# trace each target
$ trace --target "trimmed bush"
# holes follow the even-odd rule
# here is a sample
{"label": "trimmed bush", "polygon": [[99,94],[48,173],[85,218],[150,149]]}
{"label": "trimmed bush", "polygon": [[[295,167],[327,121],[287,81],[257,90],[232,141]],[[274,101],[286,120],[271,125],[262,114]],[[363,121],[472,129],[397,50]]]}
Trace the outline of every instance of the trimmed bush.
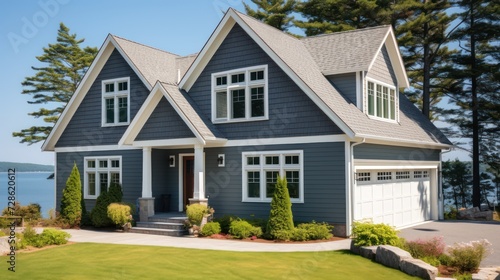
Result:
{"label": "trimmed bush", "polygon": [[376,224],[370,223],[354,222],[352,233],[354,238],[354,245],[359,246],[389,245],[398,246],[396,245],[400,244],[399,238],[397,235],[397,231],[392,227],[386,224]]}
{"label": "trimmed bush", "polygon": [[278,177],[272,201],[271,202],[271,206],[269,218],[266,229],[266,235],[271,238],[276,238],[276,231],[287,230],[291,230],[294,228],[292,211],[291,208],[291,204],[287,184],[286,178]]}
{"label": "trimmed bush", "polygon": [[491,243],[484,239],[477,241],[473,241],[466,243],[456,243],[452,246],[448,248],[448,252],[450,256],[449,265],[458,268],[460,273],[467,273],[465,272],[473,273],[478,269],[481,262],[490,252]]}
{"label": "trimmed bush", "polygon": [[81,208],[82,192],[80,174],[77,167],[75,163],[71,172],[67,180],[66,185],[62,192],[61,207],[61,214],[62,218],[66,220],[71,227],[79,226],[82,216],[82,206]]}
{"label": "trimmed bush", "polygon": [[202,236],[210,236],[215,234],[219,234],[221,231],[221,227],[219,223],[217,222],[212,222],[209,222],[202,227],[201,232],[200,232]]}
{"label": "trimmed bush", "polygon": [[122,196],[121,185],[114,183],[112,183],[109,188],[109,190],[102,189],[100,194],[97,199],[95,207],[91,210],[90,216],[93,227],[108,227],[114,224],[112,220],[108,217],[107,210],[108,206],[112,203],[117,203],[121,202]]}
{"label": "trimmed bush", "polygon": [[333,230],[333,226],[330,225],[326,223],[317,223],[313,221],[314,222],[308,223],[303,223],[298,225],[297,228],[301,229],[305,229],[307,232],[308,239],[306,240],[322,240],[329,239],[333,237],[333,234],[330,232]]}
{"label": "trimmed bush", "polygon": [[28,241],[28,244],[38,248],[50,245],[59,245],[66,244],[69,238],[70,238],[70,234],[60,230],[52,229],[48,228],[50,229],[44,229],[44,230],[41,234],[37,234],[35,238]]}
{"label": "trimmed bush", "polygon": [[86,204],[84,199],[83,198],[83,193],[82,195],[81,203],[82,215],[80,225],[81,226],[90,226],[92,223],[90,218],[90,214],[86,209]]}
{"label": "trimmed bush", "polygon": [[241,239],[250,238],[248,237],[254,236],[258,237],[262,235],[262,231],[260,227],[255,227],[246,221],[242,220],[232,221],[229,230],[229,234],[233,236],[234,238]]}
{"label": "trimmed bush", "polygon": [[107,214],[108,216],[114,224],[121,227],[125,225],[127,223],[131,221],[131,208],[129,205],[118,203],[111,203],[107,208]]}
{"label": "trimmed bush", "polygon": [[208,208],[206,205],[200,204],[191,204],[193,205],[188,205],[186,208],[186,214],[190,224],[193,225],[200,226],[203,218],[205,214],[208,214]]}
{"label": "trimmed bush", "polygon": [[229,234],[229,232],[230,226],[233,221],[239,220],[240,219],[236,216],[230,215],[226,215],[222,217],[214,220],[215,221],[219,223],[221,228],[221,233],[225,234]]}

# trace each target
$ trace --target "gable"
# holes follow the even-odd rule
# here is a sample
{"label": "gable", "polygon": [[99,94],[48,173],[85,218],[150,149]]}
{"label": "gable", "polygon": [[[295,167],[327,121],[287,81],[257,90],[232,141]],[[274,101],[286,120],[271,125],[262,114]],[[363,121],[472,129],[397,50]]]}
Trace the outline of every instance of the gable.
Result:
{"label": "gable", "polygon": [[326,77],[331,84],[345,97],[349,103],[357,104],[356,78],[356,73],[343,73],[345,74],[328,75]]}
{"label": "gable", "polygon": [[378,81],[383,82],[390,85],[397,86],[398,84],[396,75],[389,56],[388,50],[384,44],[378,53],[374,61],[372,66],[365,76],[372,78]]}
{"label": "gable", "polygon": [[163,97],[147,121],[142,128],[135,140],[137,141],[148,140],[174,139],[179,138],[194,138],[195,136],[186,124],[170,104],[165,97]]}
{"label": "gable", "polygon": [[262,121],[214,124],[218,130],[228,139],[285,137],[300,136],[338,134],[343,133],[295,83],[273,60],[238,24],[234,25],[189,90],[188,94],[199,107],[201,112],[207,117],[211,117],[211,75],[215,73],[253,66],[268,65],[268,86],[269,120]]}
{"label": "gable", "polygon": [[134,71],[116,49],[115,49],[105,63],[103,67],[90,87],[87,93],[77,109],[55,145],[57,147],[91,146],[102,145],[116,145],[128,126],[119,126],[101,127],[102,119],[102,81],[117,78],[130,77],[130,119],[133,119],[142,104],[148,95],[149,91]]}

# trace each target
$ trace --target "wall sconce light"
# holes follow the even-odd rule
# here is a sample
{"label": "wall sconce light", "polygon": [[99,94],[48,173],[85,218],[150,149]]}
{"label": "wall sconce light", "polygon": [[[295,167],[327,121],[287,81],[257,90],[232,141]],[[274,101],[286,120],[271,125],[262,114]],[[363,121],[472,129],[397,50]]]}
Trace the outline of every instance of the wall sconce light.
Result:
{"label": "wall sconce light", "polygon": [[175,155],[170,155],[169,158],[169,166],[171,167],[175,167]]}
{"label": "wall sconce light", "polygon": [[217,158],[218,167],[224,167],[225,165],[225,154],[219,154]]}

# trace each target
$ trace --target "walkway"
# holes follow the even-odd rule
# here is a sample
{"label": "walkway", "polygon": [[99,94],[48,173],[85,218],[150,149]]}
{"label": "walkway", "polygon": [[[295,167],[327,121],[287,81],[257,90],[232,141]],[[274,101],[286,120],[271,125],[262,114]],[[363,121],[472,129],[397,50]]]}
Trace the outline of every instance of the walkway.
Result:
{"label": "walkway", "polygon": [[235,251],[260,252],[309,252],[339,250],[348,250],[350,247],[350,239],[345,239],[337,241],[331,241],[325,242],[292,244],[288,243],[266,243],[247,241],[225,240],[205,238],[187,237],[175,237],[141,234],[134,233],[112,232],[85,230],[74,230],[70,229],[65,231],[71,234],[70,241],[77,242],[87,242],[113,244],[138,245],[159,246],[199,249]]}

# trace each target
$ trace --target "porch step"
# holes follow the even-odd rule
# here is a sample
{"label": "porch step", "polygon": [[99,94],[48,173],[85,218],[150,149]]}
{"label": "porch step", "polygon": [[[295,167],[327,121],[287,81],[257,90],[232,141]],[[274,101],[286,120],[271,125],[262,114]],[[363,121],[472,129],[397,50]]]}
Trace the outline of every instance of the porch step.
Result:
{"label": "porch step", "polygon": [[136,227],[131,228],[130,232],[137,233],[149,234],[171,236],[182,236],[188,233],[184,226],[187,217],[180,213],[161,213],[156,215],[149,217],[147,222],[137,222]]}
{"label": "porch step", "polygon": [[184,230],[184,224],[182,223],[162,222],[137,222],[136,225],[141,228],[148,228],[167,229],[180,230]]}
{"label": "porch step", "polygon": [[142,227],[132,227],[129,232],[134,233],[149,234],[156,235],[173,236],[178,237],[182,236],[186,234],[186,231],[183,229],[184,230],[170,229],[152,228]]}

